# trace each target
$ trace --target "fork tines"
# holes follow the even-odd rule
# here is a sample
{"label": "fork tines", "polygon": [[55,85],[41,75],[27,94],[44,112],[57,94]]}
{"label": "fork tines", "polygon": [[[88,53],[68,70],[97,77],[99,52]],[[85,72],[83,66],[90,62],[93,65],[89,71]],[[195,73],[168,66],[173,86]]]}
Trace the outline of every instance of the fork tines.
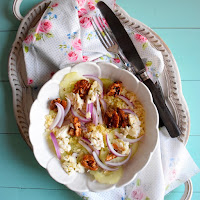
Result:
{"label": "fork tines", "polygon": [[91,22],[93,26],[95,31],[96,31],[97,35],[102,43],[107,50],[110,46],[111,46],[115,44],[115,42],[113,40],[112,36],[110,35],[105,23],[102,17],[100,16],[102,15],[97,15],[94,17],[92,17]]}

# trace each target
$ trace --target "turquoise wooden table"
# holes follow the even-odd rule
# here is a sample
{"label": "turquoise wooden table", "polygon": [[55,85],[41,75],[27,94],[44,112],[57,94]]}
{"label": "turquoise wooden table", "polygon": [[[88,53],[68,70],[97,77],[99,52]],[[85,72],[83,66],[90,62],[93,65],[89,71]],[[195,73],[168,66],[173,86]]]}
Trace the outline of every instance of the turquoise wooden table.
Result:
{"label": "turquoise wooden table", "polygon": [[[66,188],[66,187],[55,182],[42,167],[40,167],[29,148],[21,137],[17,127],[13,111],[12,100],[12,95],[7,73],[7,62],[10,49],[15,37],[19,24],[12,13],[12,8],[13,0],[0,0],[0,61],[1,65],[0,70],[0,104],[1,105],[0,119],[0,200],[33,200],[47,199],[50,200],[56,199],[60,200],[81,199],[78,195]],[[152,28],[166,43],[171,50],[177,62],[181,77],[183,93],[189,107],[191,120],[191,130],[187,148],[197,165],[200,166],[199,146],[200,142],[199,123],[198,115],[200,110],[199,105],[200,94],[199,90],[200,86],[199,50],[200,42],[200,11],[199,13],[200,4],[200,0],[170,0],[166,1],[154,0],[149,1],[147,0],[140,1],[132,0],[117,0],[118,5],[125,9],[131,16],[141,21]],[[200,199],[200,173],[192,178],[194,192],[192,199],[196,200]],[[165,197],[166,200],[179,200],[184,192],[184,184]],[[21,9],[22,14],[25,15],[30,8],[40,1],[38,0],[24,0]]]}

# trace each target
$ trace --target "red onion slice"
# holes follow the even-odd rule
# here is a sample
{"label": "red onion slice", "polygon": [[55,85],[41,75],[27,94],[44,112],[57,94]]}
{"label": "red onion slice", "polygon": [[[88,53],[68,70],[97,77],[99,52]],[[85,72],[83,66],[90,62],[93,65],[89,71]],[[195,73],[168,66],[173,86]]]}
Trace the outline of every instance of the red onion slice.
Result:
{"label": "red onion slice", "polygon": [[86,113],[88,113],[88,111],[91,115],[92,117],[93,107],[94,104],[93,103],[89,103],[89,105],[87,102],[86,107]]}
{"label": "red onion slice", "polygon": [[100,151],[96,149],[96,148],[92,146],[90,141],[88,139],[84,138],[80,138],[84,143],[88,144],[88,145],[92,150],[93,148],[93,152],[94,150],[99,157]]}
{"label": "red onion slice", "polygon": [[65,113],[64,109],[62,105],[58,103],[54,103],[58,106],[56,107],[60,107],[61,111],[61,116],[60,120],[57,125],[58,128],[59,126],[59,129],[62,125],[64,120],[65,114]]}
{"label": "red onion slice", "polygon": [[115,163],[111,161],[113,160],[109,161],[106,161],[105,164],[112,166],[120,166],[126,164],[129,160],[131,156],[132,152],[131,148],[130,151],[130,152],[127,158],[121,162],[117,162]]}
{"label": "red onion slice", "polygon": [[88,140],[89,139],[84,138],[80,138],[82,141],[89,145],[92,143]]}
{"label": "red onion slice", "polygon": [[103,97],[103,84],[101,80],[97,77],[93,75],[82,75],[85,77],[89,79],[91,79],[97,81],[101,88],[102,92],[101,93],[101,97]]}
{"label": "red onion slice", "polygon": [[73,107],[71,107],[72,116],[73,114],[76,118],[77,116],[81,122],[90,122],[91,120],[92,119],[87,119],[81,116],[75,111]]}
{"label": "red onion slice", "polygon": [[[97,81],[101,87],[103,89],[103,83],[102,82],[97,76],[93,75],[82,75],[85,77],[89,79],[91,79]],[[103,90],[102,90],[102,91],[103,91]]]}
{"label": "red onion slice", "polygon": [[128,155],[122,154],[121,154],[115,151],[109,139],[109,137],[107,133],[106,138],[107,144],[109,149],[112,153],[118,157],[124,157]]}
{"label": "red onion slice", "polygon": [[143,136],[140,137],[135,139],[124,138],[122,135],[117,132],[115,132],[115,135],[119,138],[126,142],[133,143],[138,142]]}
{"label": "red onion slice", "polygon": [[62,107],[58,106],[57,105],[61,105],[57,103],[55,103],[56,105],[57,106],[58,110],[56,117],[53,122],[50,126],[49,129],[51,130],[55,128],[61,119],[62,115],[63,111],[62,113],[62,108],[64,107],[60,106]]}
{"label": "red onion slice", "polygon": [[71,103],[70,98],[69,100],[66,96],[67,104],[67,105],[65,109],[65,113],[64,116],[66,116],[67,115],[69,111],[71,106]]}
{"label": "red onion slice", "polygon": [[97,101],[96,99],[97,108],[97,112],[99,124],[103,124],[102,114],[100,104],[98,94],[97,96]]}
{"label": "red onion slice", "polygon": [[136,115],[132,110],[128,109],[121,109],[126,113]]}
{"label": "red onion slice", "polygon": [[94,125],[97,126],[98,124],[98,118],[96,109],[93,105],[93,110],[92,117]]}
{"label": "red onion slice", "polygon": [[61,159],[61,156],[58,143],[57,142],[56,138],[53,132],[50,133],[50,134],[52,141],[54,145],[55,150],[58,158]]}
{"label": "red onion slice", "polygon": [[120,168],[111,168],[102,163],[98,157],[96,153],[96,152],[93,151],[92,153],[96,162],[97,162],[98,166],[105,170],[110,171],[115,171],[119,169]]}
{"label": "red onion slice", "polygon": [[85,143],[81,141],[78,141],[80,145],[81,144],[91,155],[92,153],[92,149]]}
{"label": "red onion slice", "polygon": [[102,105],[104,112],[106,112],[107,108],[107,106],[105,100],[102,98],[99,99]]}
{"label": "red onion slice", "polygon": [[133,103],[132,102],[131,103],[129,99],[122,95],[118,95],[117,97],[124,101],[128,106],[133,107],[134,107]]}

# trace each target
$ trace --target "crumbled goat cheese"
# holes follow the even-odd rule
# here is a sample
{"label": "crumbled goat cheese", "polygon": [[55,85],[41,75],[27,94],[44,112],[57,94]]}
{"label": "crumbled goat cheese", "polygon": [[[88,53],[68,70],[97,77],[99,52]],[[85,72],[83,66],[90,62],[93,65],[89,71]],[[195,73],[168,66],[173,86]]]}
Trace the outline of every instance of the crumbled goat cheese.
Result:
{"label": "crumbled goat cheese", "polygon": [[91,118],[91,113],[89,112],[86,113],[86,118],[89,119]]}
{"label": "crumbled goat cheese", "polygon": [[83,98],[82,100],[79,94],[78,93],[74,94],[76,93],[69,93],[68,95],[67,93],[67,97],[71,100],[71,102],[75,109],[82,109],[84,102]]}
{"label": "crumbled goat cheese", "polygon": [[84,173],[85,171],[84,167],[79,163],[77,163],[76,157],[69,155],[67,155],[63,157],[64,162],[62,164],[63,169],[70,175],[71,174],[74,172]]}
{"label": "crumbled goat cheese", "polygon": [[129,154],[130,151],[129,146],[129,142],[126,142],[120,139],[114,139],[112,143],[117,145],[119,149],[121,152],[121,154],[127,154],[125,155]]}
{"label": "crumbled goat cheese", "polygon": [[63,153],[66,151],[67,152],[69,152],[71,149],[71,145],[69,143],[69,139],[68,138],[65,138],[61,139],[57,139],[58,144],[60,148],[60,152]]}
{"label": "crumbled goat cheese", "polygon": [[93,145],[97,150],[101,150],[99,149],[104,148],[104,144],[103,137],[102,133],[101,133],[98,131],[95,132],[94,130],[93,133],[92,131],[90,137],[91,145]]}
{"label": "crumbled goat cheese", "polygon": [[63,126],[60,130],[59,128],[59,131],[56,132],[56,138],[62,139],[66,138],[70,138],[71,137],[68,133],[69,129],[69,125],[65,125],[67,126]]}
{"label": "crumbled goat cheese", "polygon": [[88,98],[87,96],[88,103],[94,103],[96,100],[97,95],[99,95],[103,92],[101,87],[98,83],[97,81],[94,81],[90,88],[89,92],[88,93]]}
{"label": "crumbled goat cheese", "polygon": [[141,126],[140,128],[141,123],[139,119],[136,115],[130,114],[129,115],[129,122],[130,126],[126,126],[125,128],[121,129],[123,132],[125,136],[129,135],[134,138],[137,138],[138,137],[141,130]]}

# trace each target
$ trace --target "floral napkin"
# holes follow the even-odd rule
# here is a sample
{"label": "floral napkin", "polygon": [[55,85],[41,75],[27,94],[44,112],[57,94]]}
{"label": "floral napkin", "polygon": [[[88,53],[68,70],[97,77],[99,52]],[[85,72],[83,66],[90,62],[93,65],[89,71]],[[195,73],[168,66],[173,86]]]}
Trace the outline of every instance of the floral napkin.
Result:
{"label": "floral napkin", "polygon": [[[28,80],[26,84],[35,89],[41,86],[52,77],[54,73],[60,69],[82,62],[91,61],[96,62],[103,61],[113,63],[120,67],[124,66],[118,56],[108,53],[99,40],[94,30],[89,18],[99,12],[96,6],[97,0],[53,0],[36,26],[30,30],[23,43],[23,48]],[[98,193],[86,192],[88,193],[78,193],[85,199],[106,199],[115,200],[119,199],[150,200],[162,200],[166,194],[198,172],[200,171],[193,161],[183,144],[176,139],[171,139],[164,127],[160,132],[160,140],[149,164],[139,173],[137,177],[132,183],[125,187],[106,192]],[[155,82],[158,78],[164,67],[164,65],[161,52],[153,48],[145,37],[137,33],[127,29],[127,30],[143,61],[146,67],[147,72],[151,79]],[[107,5],[114,10],[115,0],[104,0]]]}
{"label": "floral napkin", "polygon": [[[23,43],[23,47],[28,79],[27,84],[34,88],[42,85],[51,78],[54,73],[58,70],[77,63],[88,61],[92,61],[96,62],[103,61],[113,63],[120,67],[123,65],[118,56],[108,53],[106,49],[104,48],[96,34],[90,21],[91,16],[96,15],[99,11],[96,7],[96,1],[90,0],[54,0],[49,6],[36,26],[30,30]],[[145,37],[137,33],[127,30],[140,55],[144,62],[148,73],[152,80],[156,81],[164,66],[161,52],[158,51],[152,47]],[[115,2],[114,0],[105,0],[105,3],[113,9]]]}

